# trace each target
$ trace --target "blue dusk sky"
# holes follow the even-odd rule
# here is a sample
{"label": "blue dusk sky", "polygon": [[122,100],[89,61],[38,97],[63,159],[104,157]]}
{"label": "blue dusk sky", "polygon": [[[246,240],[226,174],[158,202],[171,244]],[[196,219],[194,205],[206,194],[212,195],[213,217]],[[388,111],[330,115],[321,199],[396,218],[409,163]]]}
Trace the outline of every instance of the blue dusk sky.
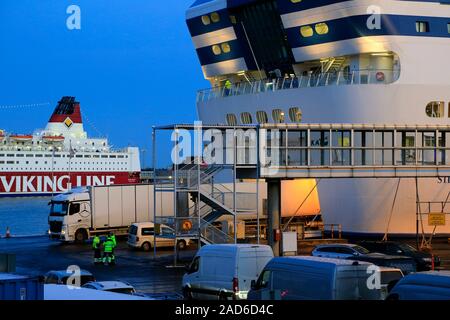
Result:
{"label": "blue dusk sky", "polygon": [[[151,125],[192,122],[196,119],[195,98],[196,90],[210,86],[204,79],[185,21],[185,12],[194,0],[38,0],[0,0],[0,128],[9,132],[30,133],[35,129],[44,128],[58,100],[65,95],[75,96],[81,104],[85,128],[90,136],[107,136],[114,147],[137,146],[146,150],[145,165],[150,165],[151,137]],[[69,30],[65,24],[69,15],[65,12],[70,5],[77,5],[81,10],[81,30]],[[50,103],[39,107],[5,108],[10,105],[25,105],[38,103]],[[168,162],[170,147],[160,149],[165,154],[163,162]]]}

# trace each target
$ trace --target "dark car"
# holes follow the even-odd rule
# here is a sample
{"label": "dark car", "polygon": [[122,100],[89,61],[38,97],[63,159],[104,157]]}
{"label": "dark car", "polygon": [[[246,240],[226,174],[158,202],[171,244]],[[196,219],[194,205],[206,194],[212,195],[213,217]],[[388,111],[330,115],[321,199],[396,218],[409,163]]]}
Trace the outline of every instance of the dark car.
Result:
{"label": "dark car", "polygon": [[400,269],[405,275],[417,271],[417,266],[415,261],[413,258],[402,256],[393,256],[375,252],[362,255],[356,256],[348,258],[348,259],[352,260],[369,262],[381,267],[385,267],[394,268]]}
{"label": "dark car", "polygon": [[[44,277],[44,284],[55,284],[68,285],[72,285],[70,277],[74,276],[74,274],[66,270],[59,270],[55,271],[49,271]],[[79,279],[79,285],[82,286],[89,282],[94,282],[95,280],[94,276],[90,272],[86,270],[80,270],[79,275],[78,273]]]}
{"label": "dark car", "polygon": [[432,260],[434,257],[434,266],[439,268],[440,264],[440,258],[429,253],[425,252],[419,251],[415,248],[407,244],[398,242],[390,241],[383,242],[381,241],[366,241],[359,243],[367,249],[372,252],[377,252],[389,255],[403,256],[412,258],[416,263],[417,267],[417,271],[428,271],[432,269]]}
{"label": "dark car", "polygon": [[412,258],[404,256],[394,256],[373,252],[362,246],[353,244],[340,243],[338,244],[329,244],[316,246],[310,255],[321,257],[345,259],[369,262],[381,267],[398,268],[405,274],[417,271],[416,262]]}

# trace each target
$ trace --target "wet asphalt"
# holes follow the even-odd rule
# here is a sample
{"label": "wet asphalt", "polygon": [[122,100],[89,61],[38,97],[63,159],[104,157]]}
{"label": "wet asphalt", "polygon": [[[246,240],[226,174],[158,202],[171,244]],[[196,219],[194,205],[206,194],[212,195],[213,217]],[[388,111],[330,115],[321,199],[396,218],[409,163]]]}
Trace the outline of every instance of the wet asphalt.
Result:
{"label": "wet asphalt", "polygon": [[128,282],[136,288],[139,292],[151,294],[159,293],[180,294],[182,277],[185,271],[183,266],[189,263],[195,254],[195,248],[188,248],[179,254],[178,266],[174,267],[174,262],[173,248],[158,248],[156,257],[152,251],[146,252],[128,248],[125,239],[118,239],[118,245],[115,250],[116,266],[93,265],[93,252],[89,243],[83,244],[65,244],[49,239],[45,236],[31,237],[0,239],[0,253],[12,253],[16,255],[16,273],[35,276],[42,275],[51,270],[64,270],[71,265],[76,265],[83,269],[90,271],[98,281],[119,280]]}
{"label": "wet asphalt", "polygon": [[[118,239],[118,245],[115,251],[117,264],[113,266],[93,265],[93,254],[90,243],[82,244],[65,244],[58,241],[52,240],[45,236],[36,237],[21,237],[6,239],[0,238],[0,253],[12,253],[16,255],[16,273],[35,276],[42,275],[51,270],[65,270],[68,266],[75,265],[92,273],[98,281],[117,280],[126,281],[135,287],[138,292],[149,294],[158,294],[181,295],[181,281],[185,270],[184,266],[189,264],[196,252],[196,247],[192,246],[180,252],[177,266],[174,266],[173,248],[158,248],[156,257],[152,251],[145,252],[127,247],[126,239]],[[441,269],[450,270],[450,241],[446,239],[434,239],[433,244],[433,253],[439,255],[442,260]],[[299,246],[299,253],[308,255],[310,253],[305,251]],[[414,241],[405,241],[412,245]]]}

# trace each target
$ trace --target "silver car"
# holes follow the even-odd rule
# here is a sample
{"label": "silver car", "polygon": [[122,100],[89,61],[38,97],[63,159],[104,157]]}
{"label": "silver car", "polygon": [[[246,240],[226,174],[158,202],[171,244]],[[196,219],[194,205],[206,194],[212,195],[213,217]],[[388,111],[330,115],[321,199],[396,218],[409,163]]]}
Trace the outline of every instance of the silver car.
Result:
{"label": "silver car", "polygon": [[315,247],[311,254],[312,256],[330,258],[345,259],[357,256],[366,255],[370,253],[368,250],[358,245],[352,244],[329,244],[327,245],[320,245]]}

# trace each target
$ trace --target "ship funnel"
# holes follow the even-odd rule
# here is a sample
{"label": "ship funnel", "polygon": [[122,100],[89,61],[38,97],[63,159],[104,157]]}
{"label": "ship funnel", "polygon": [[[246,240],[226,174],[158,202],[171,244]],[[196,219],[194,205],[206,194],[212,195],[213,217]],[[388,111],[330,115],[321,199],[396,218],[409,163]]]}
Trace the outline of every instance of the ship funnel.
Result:
{"label": "ship funnel", "polygon": [[84,132],[80,107],[80,103],[74,99],[75,97],[68,96],[64,96],[58,103],[53,113],[50,118],[45,130],[45,131],[51,135],[55,135],[59,136],[62,135],[66,137],[84,138],[88,135]]}
{"label": "ship funnel", "polygon": [[64,123],[68,126],[72,126],[70,125],[76,123],[82,124],[82,120],[80,108],[80,103],[75,100],[76,97],[64,96],[58,103],[49,121],[51,123]]}

